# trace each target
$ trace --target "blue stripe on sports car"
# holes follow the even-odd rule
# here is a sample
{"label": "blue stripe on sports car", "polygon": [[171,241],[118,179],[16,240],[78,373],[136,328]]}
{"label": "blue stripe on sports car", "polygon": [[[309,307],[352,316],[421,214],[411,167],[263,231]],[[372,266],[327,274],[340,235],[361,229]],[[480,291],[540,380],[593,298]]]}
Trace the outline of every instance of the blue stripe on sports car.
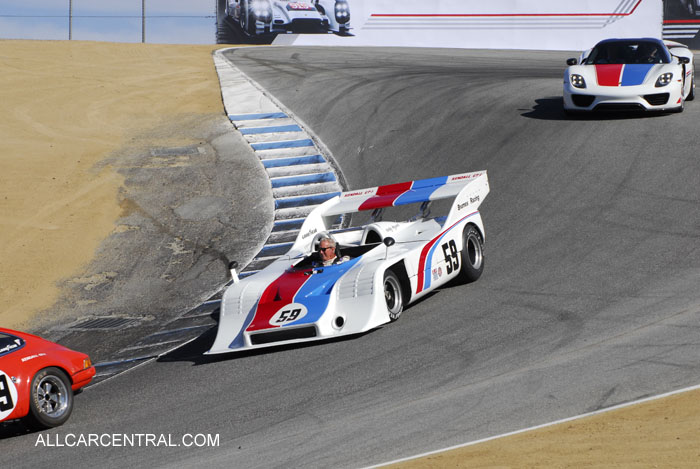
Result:
{"label": "blue stripe on sports car", "polygon": [[626,64],[623,71],[621,83],[621,86],[632,86],[641,85],[654,64]]}
{"label": "blue stripe on sports car", "polygon": [[306,324],[316,322],[323,315],[327,308],[329,302],[331,290],[342,276],[360,260],[361,256],[342,263],[320,268],[324,271],[310,276],[311,277],[300,289],[295,296],[293,302],[302,304],[307,307],[308,312],[306,316],[290,325]]}
{"label": "blue stripe on sports car", "polygon": [[443,177],[439,177],[415,181],[413,183],[410,190],[401,195],[395,200],[393,205],[396,206],[424,201],[428,201],[433,192],[447,183],[447,176]]}

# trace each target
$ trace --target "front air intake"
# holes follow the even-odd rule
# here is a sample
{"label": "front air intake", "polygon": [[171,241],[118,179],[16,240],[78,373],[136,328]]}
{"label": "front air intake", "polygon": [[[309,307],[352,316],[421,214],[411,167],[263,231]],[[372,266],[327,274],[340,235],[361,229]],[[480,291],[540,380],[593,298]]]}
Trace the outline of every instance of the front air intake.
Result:
{"label": "front air intake", "polygon": [[595,96],[589,95],[577,95],[575,94],[571,96],[571,97],[574,104],[575,105],[579,107],[587,107],[591,105],[595,99]]}
{"label": "front air intake", "polygon": [[651,105],[657,106],[660,105],[664,105],[668,102],[670,95],[669,93],[660,93],[656,94],[643,95],[643,98]]}
{"label": "front air intake", "polygon": [[250,335],[251,345],[257,345],[266,344],[291,340],[303,339],[317,337],[317,332],[315,326],[303,326],[305,327],[289,328],[283,328],[268,332],[255,333]]}

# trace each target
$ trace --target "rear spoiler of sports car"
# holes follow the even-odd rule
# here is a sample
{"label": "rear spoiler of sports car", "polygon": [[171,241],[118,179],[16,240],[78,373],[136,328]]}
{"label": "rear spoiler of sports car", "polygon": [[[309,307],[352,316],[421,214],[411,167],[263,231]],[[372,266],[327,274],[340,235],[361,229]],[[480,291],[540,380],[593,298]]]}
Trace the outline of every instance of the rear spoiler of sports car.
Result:
{"label": "rear spoiler of sports car", "polygon": [[308,216],[301,228],[293,248],[299,248],[303,253],[315,234],[330,230],[338,215],[395,206],[426,202],[451,198],[455,199],[444,224],[450,224],[467,214],[476,211],[481,203],[489,192],[489,185],[486,171],[473,172],[412,181],[344,192],[316,207]]}

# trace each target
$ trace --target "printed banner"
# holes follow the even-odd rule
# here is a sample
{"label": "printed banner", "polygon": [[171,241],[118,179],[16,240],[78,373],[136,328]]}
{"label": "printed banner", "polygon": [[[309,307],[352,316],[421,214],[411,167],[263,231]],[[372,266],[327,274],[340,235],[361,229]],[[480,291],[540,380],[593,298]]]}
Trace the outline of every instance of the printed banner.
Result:
{"label": "printed banner", "polygon": [[673,40],[687,45],[692,49],[700,49],[700,0],[664,0],[663,39]]}
{"label": "printed banner", "polygon": [[[226,22],[241,42],[295,45],[384,46],[551,50],[586,50],[602,39],[618,37],[661,37],[665,5],[659,0],[584,0],[565,2],[558,0],[489,0],[438,0],[430,2],[423,0],[225,0],[223,11]],[[665,0],[696,5],[699,0]]]}

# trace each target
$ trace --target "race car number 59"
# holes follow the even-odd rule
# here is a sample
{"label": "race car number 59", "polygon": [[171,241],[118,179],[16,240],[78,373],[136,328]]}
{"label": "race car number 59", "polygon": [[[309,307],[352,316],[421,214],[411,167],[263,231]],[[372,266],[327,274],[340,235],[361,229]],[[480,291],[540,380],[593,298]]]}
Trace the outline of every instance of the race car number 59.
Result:
{"label": "race car number 59", "polygon": [[16,388],[10,377],[1,370],[0,371],[0,421],[10,415],[15,406],[17,399],[17,393]]}
{"label": "race car number 59", "polygon": [[275,314],[270,320],[270,324],[279,326],[294,322],[306,316],[308,310],[303,304],[295,303],[287,305],[279,310]]}

